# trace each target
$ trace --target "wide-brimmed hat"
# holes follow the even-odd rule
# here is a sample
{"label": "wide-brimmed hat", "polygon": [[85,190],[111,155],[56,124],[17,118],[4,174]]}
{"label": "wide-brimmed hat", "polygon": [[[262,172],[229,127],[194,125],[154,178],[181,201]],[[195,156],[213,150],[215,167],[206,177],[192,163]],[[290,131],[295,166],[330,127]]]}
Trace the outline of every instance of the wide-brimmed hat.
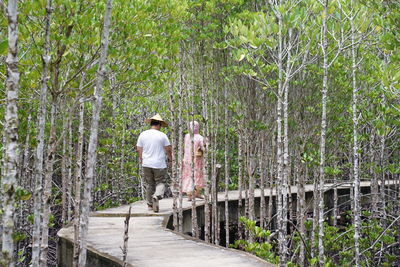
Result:
{"label": "wide-brimmed hat", "polygon": [[146,123],[149,123],[153,120],[161,122],[161,126],[166,127],[168,127],[168,123],[163,120],[159,114],[157,114],[152,117],[145,120]]}

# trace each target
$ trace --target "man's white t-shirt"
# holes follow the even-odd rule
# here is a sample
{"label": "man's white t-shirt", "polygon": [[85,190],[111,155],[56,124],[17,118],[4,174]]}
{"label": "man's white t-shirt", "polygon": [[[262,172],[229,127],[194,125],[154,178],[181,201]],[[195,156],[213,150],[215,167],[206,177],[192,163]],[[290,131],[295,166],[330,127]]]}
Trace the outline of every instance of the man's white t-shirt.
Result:
{"label": "man's white t-shirt", "polygon": [[160,131],[154,129],[150,129],[141,133],[137,141],[137,146],[143,148],[142,157],[142,166],[146,167],[159,169],[166,168],[166,158],[165,147],[170,145],[169,139],[168,139],[167,135]]}

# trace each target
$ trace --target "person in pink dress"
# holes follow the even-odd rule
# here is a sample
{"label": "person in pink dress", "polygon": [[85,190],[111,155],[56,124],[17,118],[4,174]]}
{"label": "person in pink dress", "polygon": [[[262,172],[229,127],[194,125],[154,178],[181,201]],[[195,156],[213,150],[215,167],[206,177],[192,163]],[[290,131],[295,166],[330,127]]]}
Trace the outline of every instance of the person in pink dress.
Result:
{"label": "person in pink dress", "polygon": [[195,193],[195,197],[199,198],[203,198],[201,192],[205,185],[204,177],[203,173],[204,157],[204,153],[203,153],[206,149],[206,145],[205,138],[199,134],[199,129],[200,127],[198,121],[191,121],[190,124],[190,132],[193,133],[194,145],[194,151],[192,150],[191,134],[189,133],[185,135],[184,144],[184,153],[182,169],[182,191],[188,195],[188,200],[191,201],[192,199],[193,188],[192,171],[191,166],[192,162],[193,151],[195,155],[194,162],[194,171]]}

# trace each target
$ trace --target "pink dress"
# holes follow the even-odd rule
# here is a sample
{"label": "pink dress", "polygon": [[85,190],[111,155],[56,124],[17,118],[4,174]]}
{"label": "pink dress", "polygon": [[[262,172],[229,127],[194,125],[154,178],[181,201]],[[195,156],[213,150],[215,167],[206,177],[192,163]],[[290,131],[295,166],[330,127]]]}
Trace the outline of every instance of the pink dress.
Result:
{"label": "pink dress", "polygon": [[[184,141],[184,151],[182,175],[182,191],[187,193],[193,191],[192,172],[191,166],[192,154],[193,153],[192,149],[192,145],[191,141],[190,134],[186,134]],[[203,171],[203,156],[195,156],[194,163],[194,174],[195,186],[202,189],[205,185]],[[194,150],[195,154],[200,147],[204,154],[206,148],[205,143],[204,137],[199,134],[199,123],[196,121],[194,121]],[[192,122],[190,124],[190,130],[193,131]]]}

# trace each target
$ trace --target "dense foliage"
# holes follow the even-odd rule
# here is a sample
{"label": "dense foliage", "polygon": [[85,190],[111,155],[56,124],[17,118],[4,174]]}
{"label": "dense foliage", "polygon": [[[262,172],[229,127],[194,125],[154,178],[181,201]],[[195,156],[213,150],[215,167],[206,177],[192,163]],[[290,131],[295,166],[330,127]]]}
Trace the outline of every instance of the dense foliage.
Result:
{"label": "dense foliage", "polygon": [[[326,159],[323,168],[325,175],[324,181],[337,185],[354,177],[354,137],[352,107],[356,108],[358,121],[357,130],[360,180],[371,181],[371,191],[362,205],[360,249],[362,253],[361,266],[387,266],[399,264],[399,183],[387,190],[381,185],[387,180],[400,181],[400,128],[400,3],[396,1],[329,0],[326,16],[322,0],[279,1],[259,0],[114,0],[98,143],[96,173],[92,195],[92,209],[103,209],[139,200],[144,194],[135,146],[138,134],[146,127],[144,119],[158,113],[171,122],[171,127],[164,131],[171,136],[177,160],[180,139],[187,131],[186,123],[193,118],[199,121],[210,144],[208,171],[211,178],[217,163],[226,162],[227,169],[221,173],[219,188],[246,190],[251,193],[253,189],[319,183],[321,121],[323,101],[324,55],[330,65],[327,74]],[[50,203],[49,246],[48,264],[53,265],[56,260],[56,232],[64,225],[72,221],[79,206],[76,202],[76,180],[80,102],[84,103],[83,154],[87,152],[94,101],[93,95],[98,67],[106,1],[54,0],[50,31],[50,59],[47,85],[44,163],[54,144],[53,168],[44,169],[40,177],[50,174],[52,183]],[[46,7],[46,0],[35,1],[21,0],[18,4],[19,41],[18,46],[20,80],[18,101],[19,139],[18,186],[15,191],[16,204],[14,237],[17,266],[26,266],[30,263],[34,207],[35,172],[40,94],[43,78]],[[318,199],[314,199],[315,209],[297,210],[297,218],[293,219],[291,209],[276,216],[259,215],[270,223],[254,221],[254,207],[246,205],[245,216],[253,220],[241,219],[252,234],[235,245],[275,263],[316,265],[322,245],[327,266],[354,266],[354,221],[350,203],[335,208],[336,218],[323,217],[323,244],[318,243]],[[0,65],[1,134],[6,132],[4,121],[6,100],[6,59],[8,51],[6,6],[9,0],[1,3],[0,30]],[[286,219],[290,221],[286,235],[288,252],[282,253],[283,242],[278,240],[277,226]],[[327,51],[322,51],[322,30],[324,18],[327,22]],[[299,253],[302,242],[306,251],[305,261],[301,263]],[[300,226],[300,215],[306,219],[304,231]],[[358,101],[353,107],[353,92],[355,88]],[[352,65],[352,48],[355,52],[356,66]],[[352,85],[353,72],[357,80],[357,88]],[[84,173],[86,160],[84,155],[81,167]],[[352,31],[350,23],[354,23],[356,31]]]}

